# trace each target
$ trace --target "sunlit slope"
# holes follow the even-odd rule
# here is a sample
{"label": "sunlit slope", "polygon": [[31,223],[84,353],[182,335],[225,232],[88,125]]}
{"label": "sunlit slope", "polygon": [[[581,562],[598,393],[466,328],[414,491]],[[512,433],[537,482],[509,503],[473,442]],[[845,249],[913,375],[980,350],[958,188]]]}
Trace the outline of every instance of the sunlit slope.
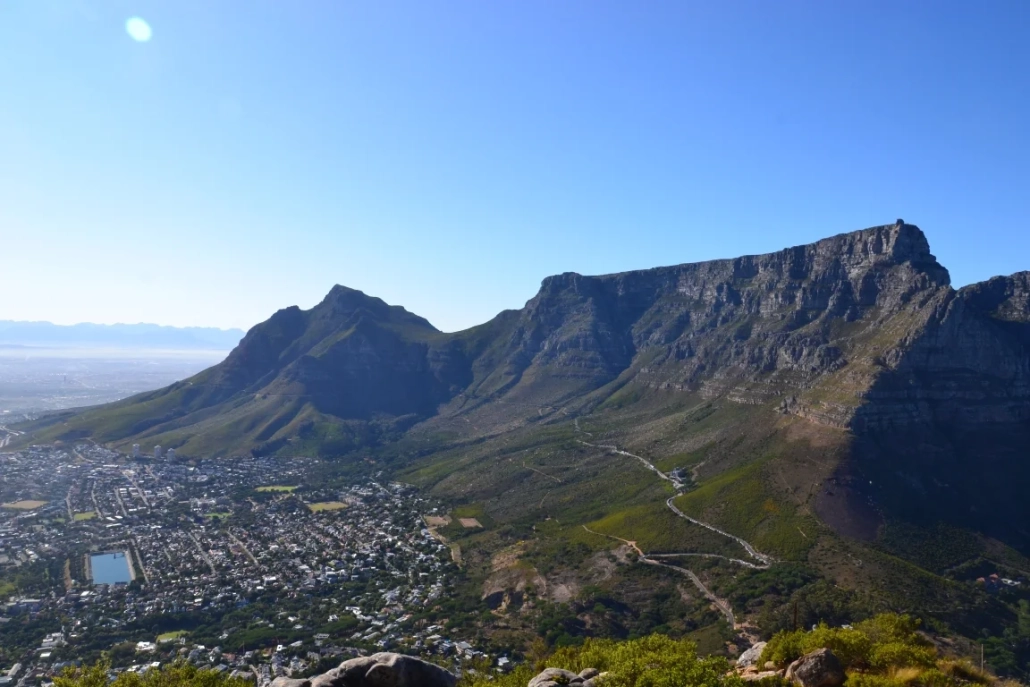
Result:
{"label": "sunlit slope", "polygon": [[[465,332],[445,334],[403,309],[339,286],[311,311],[287,308],[253,329],[223,363],[176,385],[114,404],[43,420],[30,440],[77,439],[174,447],[185,457],[261,453],[359,457],[375,454],[408,478],[451,500],[485,503],[496,522],[531,523],[545,519],[626,539],[649,538],[657,547],[700,546],[693,532],[668,524],[667,499],[687,514],[749,541],[778,559],[805,559],[827,533],[878,542],[896,521],[923,527],[936,519],[1024,549],[1026,543],[1018,525],[1030,516],[1020,497],[1030,404],[1028,278],[1024,273],[955,291],[920,229],[900,221],[769,254],[594,277],[569,273],[548,278],[527,305]],[[643,466],[644,459],[665,472],[681,467],[682,493]],[[595,446],[615,446],[640,460]]]}

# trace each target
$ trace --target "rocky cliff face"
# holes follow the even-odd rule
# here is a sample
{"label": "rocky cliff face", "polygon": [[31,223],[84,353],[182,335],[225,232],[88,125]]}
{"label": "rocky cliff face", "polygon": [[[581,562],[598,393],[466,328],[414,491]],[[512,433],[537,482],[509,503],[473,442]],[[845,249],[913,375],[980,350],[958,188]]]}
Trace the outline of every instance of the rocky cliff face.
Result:
{"label": "rocky cliff face", "polygon": [[[931,254],[925,236],[917,227],[899,222],[769,254],[596,277],[568,273],[546,279],[539,293],[510,322],[495,346],[501,350],[492,370],[504,369],[501,383],[471,385],[466,395],[494,401],[500,392],[525,404],[527,409],[564,403],[609,384],[641,384],[659,390],[698,391],[709,397],[728,395],[741,403],[763,403],[780,397],[785,410],[846,427],[876,374],[874,360],[898,345],[930,301],[950,292],[948,273]],[[851,378],[844,384],[854,390],[842,405],[799,402],[798,397],[855,361],[871,369],[850,368]]]}
{"label": "rocky cliff face", "polygon": [[[1003,277],[955,291],[920,229],[900,221],[769,254],[600,276],[567,273],[545,279],[538,294],[521,310],[505,312],[482,326],[454,334],[441,334],[422,318],[351,289],[336,287],[309,312],[289,307],[251,330],[226,361],[188,381],[74,418],[63,427],[66,435],[127,442],[147,438],[202,453],[236,449],[218,444],[219,421],[229,410],[243,433],[236,439],[276,451],[299,433],[340,423],[382,422],[382,418],[406,418],[401,426],[426,420],[462,434],[486,436],[545,418],[559,410],[585,412],[622,388],[645,395],[688,393],[739,404],[771,406],[786,414],[853,432],[867,459],[851,470],[881,476],[888,437],[909,436],[912,471],[929,460],[952,466],[956,481],[971,454],[984,461],[1014,461],[990,434],[1010,448],[1025,436],[1030,412],[1030,272]],[[132,422],[110,422],[112,416],[133,418]]]}

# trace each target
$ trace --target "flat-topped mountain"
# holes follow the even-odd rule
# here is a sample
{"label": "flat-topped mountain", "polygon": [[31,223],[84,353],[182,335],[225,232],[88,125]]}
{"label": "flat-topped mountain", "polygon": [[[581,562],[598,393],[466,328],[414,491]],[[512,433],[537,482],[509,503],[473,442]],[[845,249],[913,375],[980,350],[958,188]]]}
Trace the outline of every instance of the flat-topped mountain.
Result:
{"label": "flat-topped mountain", "polygon": [[[404,425],[428,419],[439,425],[463,417],[485,435],[540,417],[542,411],[560,404],[587,407],[622,389],[693,392],[749,404],[778,400],[783,409],[841,427],[851,422],[875,378],[891,366],[882,359],[954,299],[946,270],[936,262],[920,229],[900,222],[769,254],[594,277],[568,273],[545,279],[538,294],[519,311],[505,311],[484,325],[456,334],[441,334],[424,319],[355,290],[337,286],[313,309],[286,308],[249,331],[224,362],[182,383],[74,417],[65,433],[106,441],[156,441],[190,454],[277,449],[306,430],[330,442],[338,424],[373,420]],[[967,310],[994,312],[1006,287],[991,282],[961,301]]]}
{"label": "flat-topped mountain", "polygon": [[[938,608],[946,622],[969,622],[969,608],[986,609],[954,575],[997,565],[1030,570],[1030,502],[1024,495],[1030,468],[1030,273],[1020,273],[955,290],[920,229],[900,221],[772,253],[601,276],[568,273],[547,278],[527,305],[460,333],[441,333],[420,316],[340,285],[309,311],[288,307],[250,330],[224,362],[169,387],[109,405],[48,418],[35,427],[34,438],[171,446],[186,458],[251,453],[371,459],[448,501],[467,504],[489,522],[516,528],[507,534],[480,533],[485,550],[495,550],[509,536],[603,545],[605,536],[635,542],[644,552],[697,551],[739,558],[734,544],[687,523],[678,512],[746,540],[770,560],[803,562],[835,585],[921,608]],[[484,560],[484,594],[490,598],[530,584]],[[660,481],[641,462],[677,476]],[[913,564],[901,578],[899,557]],[[548,584],[541,573],[530,586]]]}
{"label": "flat-topped mountain", "polygon": [[188,380],[68,419],[63,433],[106,441],[148,441],[177,446],[187,455],[282,449],[303,433],[314,450],[335,438],[358,421],[397,428],[420,422],[462,428],[461,434],[490,435],[538,419],[559,407],[584,411],[618,394],[692,393],[746,405],[773,404],[782,412],[803,416],[812,422],[859,431],[986,423],[992,427],[1027,421],[1029,313],[1027,272],[955,290],[919,228],[900,221],[769,254],[600,276],[566,273],[545,279],[538,294],[519,311],[505,311],[486,324],[455,334],[442,334],[421,316],[339,285],[309,312],[287,307],[250,330],[225,361]]}

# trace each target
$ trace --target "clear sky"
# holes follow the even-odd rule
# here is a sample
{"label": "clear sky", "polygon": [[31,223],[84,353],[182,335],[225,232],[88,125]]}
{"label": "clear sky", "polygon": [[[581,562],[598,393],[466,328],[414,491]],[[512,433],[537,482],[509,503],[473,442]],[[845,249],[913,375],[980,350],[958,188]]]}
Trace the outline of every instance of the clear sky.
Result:
{"label": "clear sky", "polygon": [[[0,318],[249,327],[291,303],[310,308],[337,282],[406,306],[448,332],[474,325],[531,298],[545,275],[567,271],[595,274],[770,251],[901,218],[921,226],[956,285],[1030,268],[1030,7],[1026,0],[698,1],[525,0],[412,2],[332,0],[0,0]],[[134,40],[125,22],[139,16],[153,31],[148,41]]]}

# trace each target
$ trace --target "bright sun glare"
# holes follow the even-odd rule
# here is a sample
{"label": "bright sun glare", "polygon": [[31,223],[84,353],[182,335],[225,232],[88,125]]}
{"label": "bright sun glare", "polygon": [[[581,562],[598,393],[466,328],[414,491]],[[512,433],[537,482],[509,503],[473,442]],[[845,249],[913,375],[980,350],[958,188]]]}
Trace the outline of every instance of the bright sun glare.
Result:
{"label": "bright sun glare", "polygon": [[152,31],[150,26],[144,19],[137,17],[132,17],[126,21],[126,30],[132,39],[139,42],[146,42],[152,37]]}

